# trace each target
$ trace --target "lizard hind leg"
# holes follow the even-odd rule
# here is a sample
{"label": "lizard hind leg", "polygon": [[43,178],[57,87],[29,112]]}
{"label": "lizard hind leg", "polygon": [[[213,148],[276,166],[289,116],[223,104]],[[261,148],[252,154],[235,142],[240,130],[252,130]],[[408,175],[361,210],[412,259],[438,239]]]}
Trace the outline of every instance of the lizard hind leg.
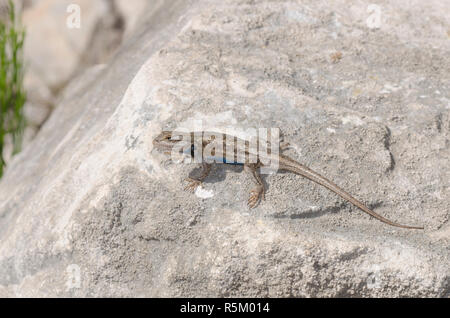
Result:
{"label": "lizard hind leg", "polygon": [[258,205],[261,200],[261,199],[265,199],[265,189],[264,184],[258,171],[258,165],[256,164],[244,164],[244,170],[252,175],[253,179],[256,184],[256,188],[255,188],[250,192],[250,196],[247,203],[249,207],[250,208],[254,208]]}
{"label": "lizard hind leg", "polygon": [[190,183],[183,190],[188,191],[194,193],[198,186],[199,187],[209,174],[211,170],[211,164],[209,164],[203,161],[202,166],[202,170],[200,176],[196,178],[187,177],[189,178],[184,179]]}

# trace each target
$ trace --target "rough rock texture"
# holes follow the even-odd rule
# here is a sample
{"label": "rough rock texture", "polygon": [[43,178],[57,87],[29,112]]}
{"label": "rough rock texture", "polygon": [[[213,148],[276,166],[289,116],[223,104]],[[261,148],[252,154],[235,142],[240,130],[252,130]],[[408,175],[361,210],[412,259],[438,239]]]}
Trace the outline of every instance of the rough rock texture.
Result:
{"label": "rough rock texture", "polygon": [[[61,101],[32,144],[13,160],[0,184],[0,296],[277,296],[312,297],[394,296],[449,297],[449,260],[450,100],[449,3],[441,1],[379,1],[381,18],[372,20],[368,2],[361,1],[349,7],[347,1],[170,1],[144,16],[141,32],[135,34],[108,65],[94,67],[69,85]],[[245,207],[252,181],[236,167],[217,166],[197,195],[181,191],[192,166],[175,164],[152,150],[151,140],[163,128],[199,126],[216,128],[281,127],[292,148],[286,153],[324,174],[382,214],[401,223],[425,225],[424,232],[393,228],[369,217],[325,189],[293,174],[266,175],[267,200],[251,212]]]}

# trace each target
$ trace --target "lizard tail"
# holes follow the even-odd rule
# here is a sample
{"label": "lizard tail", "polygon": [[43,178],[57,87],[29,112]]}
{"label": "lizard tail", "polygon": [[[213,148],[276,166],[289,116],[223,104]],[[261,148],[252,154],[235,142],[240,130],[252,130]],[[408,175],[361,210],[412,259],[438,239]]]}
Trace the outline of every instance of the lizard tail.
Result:
{"label": "lizard tail", "polygon": [[424,229],[424,227],[412,226],[405,225],[394,222],[376,213],[370,209],[364,204],[332,182],[314,171],[303,165],[287,157],[283,156],[284,162],[279,162],[279,169],[289,171],[302,176],[310,180],[327,188],[333,192],[337,194],[357,207],[368,214],[383,222],[392,226],[408,229]]}

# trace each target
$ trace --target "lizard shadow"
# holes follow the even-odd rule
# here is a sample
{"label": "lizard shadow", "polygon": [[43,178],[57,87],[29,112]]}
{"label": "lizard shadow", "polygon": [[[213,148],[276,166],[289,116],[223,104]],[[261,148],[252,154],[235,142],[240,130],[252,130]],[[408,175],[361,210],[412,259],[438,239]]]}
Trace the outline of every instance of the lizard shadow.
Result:
{"label": "lizard shadow", "polygon": [[[317,210],[309,209],[299,214],[282,214],[274,215],[274,218],[283,219],[308,219],[320,217],[327,214],[332,214],[337,213],[347,206],[348,205],[352,206],[351,205],[351,203],[343,202],[342,203],[336,206],[330,207],[323,209]],[[367,206],[371,209],[381,206],[381,203],[377,203],[373,204]],[[359,209],[357,208],[355,207],[355,209]]]}

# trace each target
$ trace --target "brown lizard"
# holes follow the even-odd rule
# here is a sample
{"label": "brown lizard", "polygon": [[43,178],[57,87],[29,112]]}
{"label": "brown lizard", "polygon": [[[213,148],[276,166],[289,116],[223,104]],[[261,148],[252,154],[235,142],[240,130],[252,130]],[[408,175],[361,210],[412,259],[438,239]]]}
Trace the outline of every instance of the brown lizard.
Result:
{"label": "brown lizard", "polygon": [[[239,165],[243,165],[245,170],[251,173],[256,184],[256,188],[252,190],[248,203],[248,207],[255,208],[264,197],[265,191],[264,184],[257,169],[265,166],[264,162],[276,162],[279,170],[289,171],[307,178],[318,184],[323,186],[340,196],[368,214],[383,222],[392,226],[409,229],[423,229],[423,227],[403,225],[389,220],[371,210],[364,204],[342,189],[334,183],[321,175],[287,156],[281,154],[280,151],[272,152],[268,143],[268,151],[264,153],[256,149],[251,148],[249,140],[243,140],[231,135],[215,132],[192,132],[184,134],[176,133],[176,134],[171,131],[164,131],[153,140],[153,144],[155,148],[167,154],[173,153],[174,148],[179,153],[183,152],[189,156],[194,158],[198,151],[200,150],[202,169],[200,176],[196,178],[186,178],[190,182],[186,190],[194,191],[202,183],[209,174],[212,162]],[[226,143],[232,146],[233,153],[227,156],[226,152],[227,148]],[[245,158],[239,157],[238,144],[245,145],[241,153]],[[207,147],[211,150],[210,156],[203,156],[204,152]],[[278,150],[284,150],[283,146],[278,145]],[[250,160],[251,154],[257,160]],[[196,143],[195,140],[199,138],[200,136],[200,141]],[[197,145],[201,146],[201,149],[197,149]],[[220,141],[220,145],[216,144]],[[183,147],[179,146],[183,143]]]}

